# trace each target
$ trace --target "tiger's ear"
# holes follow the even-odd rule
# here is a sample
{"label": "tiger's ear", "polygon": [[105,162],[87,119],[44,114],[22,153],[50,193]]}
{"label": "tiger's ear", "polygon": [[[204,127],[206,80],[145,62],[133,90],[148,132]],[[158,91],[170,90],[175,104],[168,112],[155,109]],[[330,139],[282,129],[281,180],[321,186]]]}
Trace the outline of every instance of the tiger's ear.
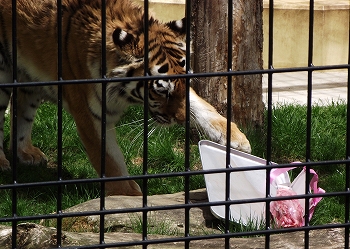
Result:
{"label": "tiger's ear", "polygon": [[171,21],[165,24],[168,27],[178,35],[178,36],[185,37],[186,33],[186,18],[184,18],[180,20]]}
{"label": "tiger's ear", "polygon": [[113,41],[117,46],[118,44],[121,48],[128,44],[130,44],[134,39],[133,35],[130,34],[123,30],[119,28],[116,28],[113,33]]}

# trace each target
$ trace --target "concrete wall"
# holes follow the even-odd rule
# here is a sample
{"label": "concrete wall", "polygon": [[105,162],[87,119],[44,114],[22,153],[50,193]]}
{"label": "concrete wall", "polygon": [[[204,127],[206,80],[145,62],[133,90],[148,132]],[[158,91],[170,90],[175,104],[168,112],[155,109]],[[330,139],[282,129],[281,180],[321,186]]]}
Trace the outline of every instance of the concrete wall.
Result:
{"label": "concrete wall", "polygon": [[[185,15],[185,0],[149,0],[149,7],[150,13],[154,15],[157,19],[164,21],[164,22],[169,21],[182,19]],[[135,2],[137,2],[143,5],[143,0],[135,0]]]}
{"label": "concrete wall", "polygon": [[[273,37],[274,45],[273,50],[274,54],[273,59],[274,68],[307,66],[308,58],[309,17],[309,0],[275,0],[274,13],[274,32]],[[348,59],[349,49],[349,21],[350,4],[349,0],[315,0],[314,28],[313,64],[319,66],[323,65],[346,64]],[[181,19],[185,14],[185,0],[149,0],[150,9],[158,19],[165,21]],[[268,56],[268,39],[269,9],[268,0],[264,0],[264,9],[263,16],[264,46],[263,50],[264,68],[267,68]],[[143,3],[143,0],[138,0],[137,2]]]}
{"label": "concrete wall", "polygon": [[[290,67],[307,66],[308,60],[309,19],[309,0],[280,0],[275,2],[274,11],[274,29],[273,40],[274,44],[273,49],[274,53],[273,62],[275,68],[280,67]],[[315,1],[314,26],[313,64],[319,66],[337,64],[346,64],[348,59],[349,37],[349,10],[350,2],[347,0],[331,0],[325,1],[319,0]],[[268,28],[269,20],[268,2],[264,1],[264,11],[263,15],[264,29],[264,67],[267,68],[268,52],[268,38],[269,32]]]}

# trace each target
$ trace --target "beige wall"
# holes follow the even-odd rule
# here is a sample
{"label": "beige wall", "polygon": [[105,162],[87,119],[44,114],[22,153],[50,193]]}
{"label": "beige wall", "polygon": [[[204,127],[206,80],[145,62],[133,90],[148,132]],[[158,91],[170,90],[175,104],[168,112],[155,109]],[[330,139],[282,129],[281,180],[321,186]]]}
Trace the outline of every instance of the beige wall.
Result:
{"label": "beige wall", "polygon": [[[185,1],[183,0],[149,0],[149,7],[151,14],[153,14],[156,18],[161,20],[165,22],[169,21],[182,19],[185,15]],[[143,5],[143,0],[135,0],[135,2],[137,2]]]}
{"label": "beige wall", "polygon": [[[275,68],[286,67],[294,67],[307,66],[308,58],[308,45],[309,13],[308,8],[309,0],[275,0],[274,21],[274,52],[273,63]],[[348,0],[319,0],[315,1],[314,42],[313,64],[319,66],[323,65],[346,64],[348,59],[349,35],[349,21],[350,4]],[[158,19],[165,21],[181,19],[185,15],[184,0],[150,0],[150,9]],[[264,28],[264,46],[263,50],[264,68],[267,68],[268,58],[268,0],[264,0],[264,9],[263,16]],[[136,0],[142,4],[143,0]]]}
{"label": "beige wall", "polygon": [[[274,44],[273,51],[274,52],[273,61],[274,67],[292,67],[307,66],[308,60],[309,15],[309,11],[301,9],[278,9],[274,11],[274,35],[273,40]],[[342,64],[346,64],[348,59],[349,33],[349,10],[315,10],[314,15],[314,35],[313,58],[313,64],[319,66],[323,65]],[[268,52],[268,10],[264,8],[264,56],[264,67],[267,68]]]}

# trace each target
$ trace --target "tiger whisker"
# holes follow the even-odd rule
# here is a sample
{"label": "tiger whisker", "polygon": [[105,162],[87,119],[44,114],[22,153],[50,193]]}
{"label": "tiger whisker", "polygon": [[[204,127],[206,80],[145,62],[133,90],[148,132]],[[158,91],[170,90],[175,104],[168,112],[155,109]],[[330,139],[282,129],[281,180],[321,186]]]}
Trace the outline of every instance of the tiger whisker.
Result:
{"label": "tiger whisker", "polygon": [[157,127],[153,126],[149,132],[148,132],[147,136],[148,138],[156,131]]}
{"label": "tiger whisker", "polygon": [[[136,135],[131,142],[131,145],[137,141],[144,133],[144,131],[142,128]],[[156,129],[155,125],[154,127],[155,122],[151,117],[148,121],[148,127],[151,128],[151,132],[153,133],[152,129]],[[135,127],[133,130],[133,131],[137,129],[139,127]],[[151,136],[149,135],[150,131],[149,130],[147,137]],[[142,144],[143,146],[143,141]]]}
{"label": "tiger whisker", "polygon": [[122,127],[125,126],[129,126],[135,124],[143,123],[144,119],[139,119],[128,123],[125,123],[118,126]]}
{"label": "tiger whisker", "polygon": [[[204,134],[202,129],[195,120],[197,119],[195,113],[192,112],[194,111],[190,111],[190,118],[192,122],[190,123],[194,124],[194,126],[196,130],[199,134],[201,137],[205,137],[205,134]],[[205,120],[204,122],[207,122],[209,125],[209,121]],[[203,120],[202,121],[203,123]]]}

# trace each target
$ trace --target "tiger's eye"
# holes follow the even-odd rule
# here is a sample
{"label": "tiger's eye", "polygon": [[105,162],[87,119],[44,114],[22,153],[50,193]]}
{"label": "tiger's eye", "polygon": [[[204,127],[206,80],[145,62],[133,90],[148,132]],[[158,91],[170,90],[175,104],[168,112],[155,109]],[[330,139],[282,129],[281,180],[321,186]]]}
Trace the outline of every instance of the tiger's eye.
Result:
{"label": "tiger's eye", "polygon": [[182,68],[183,67],[186,65],[186,60],[183,60],[179,62],[179,64]]}
{"label": "tiger's eye", "polygon": [[166,64],[165,64],[158,69],[158,73],[163,74],[168,72],[169,68],[169,66],[167,62]]}

